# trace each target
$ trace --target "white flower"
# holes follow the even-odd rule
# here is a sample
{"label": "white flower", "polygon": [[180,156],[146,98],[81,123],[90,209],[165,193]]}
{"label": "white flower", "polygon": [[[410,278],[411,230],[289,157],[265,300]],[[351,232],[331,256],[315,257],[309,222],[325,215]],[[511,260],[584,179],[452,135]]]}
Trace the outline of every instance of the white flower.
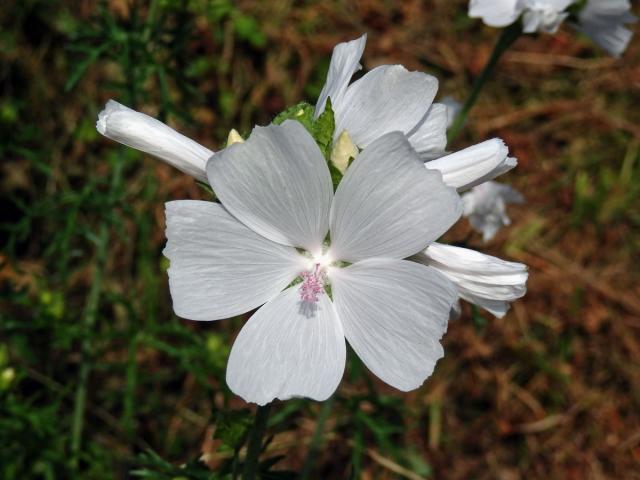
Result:
{"label": "white flower", "polygon": [[[445,152],[448,121],[448,107],[441,103],[432,103],[439,83],[435,77],[419,72],[410,72],[400,65],[384,65],[375,68],[350,85],[352,75],[361,68],[359,62],[365,47],[366,34],[358,39],[338,44],[334,49],[326,82],[316,105],[315,116],[317,117],[324,111],[327,99],[330,98],[336,121],[333,143],[340,143],[340,152],[351,151],[350,142],[361,148],[366,147],[370,142],[391,131],[399,131],[405,134],[412,146],[426,163],[426,168],[440,170],[447,184],[462,190],[506,172],[517,164],[516,159],[508,156],[508,150],[500,139],[494,139],[449,155]],[[339,157],[338,169],[344,167],[348,159],[345,154]]]}
{"label": "white flower", "polygon": [[578,16],[579,21],[577,28],[593,40],[598,45],[614,57],[619,57],[626,49],[633,35],[632,31],[625,27],[626,24],[633,23],[638,20],[631,12],[631,3],[627,0],[588,0],[587,4],[580,12]]}
{"label": "white flower", "polygon": [[399,131],[407,135],[411,144],[422,157],[442,154],[446,145],[446,124],[447,114],[445,105],[432,103],[438,88],[438,82],[435,77],[419,72],[410,72],[400,65],[383,65],[375,68],[350,85],[352,75],[361,68],[359,62],[365,47],[366,34],[355,40],[338,44],[334,49],[330,64],[326,82],[320,94],[315,111],[316,118],[324,111],[327,99],[330,98],[336,121],[334,141],[346,132],[356,147],[363,148],[381,136],[392,131]]}
{"label": "white flower", "polygon": [[445,96],[447,97],[442,98],[441,103],[446,106],[447,110],[447,128],[449,128],[453,123],[455,119],[461,111],[464,106],[454,98],[450,96]]}
{"label": "white flower", "polygon": [[462,196],[463,206],[463,215],[468,218],[471,225],[478,231],[482,233],[484,242],[491,240],[501,227],[509,225],[511,222],[506,212],[506,205],[509,203],[524,203],[524,197],[510,186],[491,181],[481,184],[473,188]]}
{"label": "white flower", "polygon": [[570,5],[577,0],[524,0],[523,29],[525,33],[543,32],[548,33],[556,33],[560,25],[569,15],[565,10]]}
{"label": "white flower", "polygon": [[206,174],[205,169],[207,160],[212,156],[214,152],[177,132],[163,123],[147,115],[133,110],[110,99],[104,109],[99,114],[96,128],[103,135],[111,139],[154,156],[164,161],[185,173],[206,182]]}
{"label": "white flower", "polygon": [[485,309],[497,317],[503,317],[509,309],[509,303],[525,295],[526,291],[526,282],[528,278],[527,267],[521,263],[509,262],[468,249],[434,242],[426,250],[423,254],[413,257],[418,261],[436,268],[456,284],[459,290],[460,297]]}
{"label": "white flower", "polygon": [[[462,209],[455,189],[445,186],[439,173],[425,169],[404,135],[396,131],[381,136],[358,154],[334,194],[329,169],[317,145],[302,125],[290,119],[279,126],[256,127],[245,143],[234,144],[214,156],[207,164],[208,178],[222,204],[198,201],[177,201],[167,203],[167,246],[164,254],[170,259],[169,280],[176,315],[193,320],[219,320],[260,308],[243,327],[232,348],[227,369],[227,382],[231,389],[246,400],[260,404],[300,396],[321,400],[328,398],[340,382],[345,366],[345,339],[371,371],[388,384],[405,391],[417,388],[430,376],[443,351],[439,341],[447,327],[449,313],[459,294],[456,286],[435,268],[404,259],[424,250],[457,220]],[[330,231],[330,246],[324,241]]]}
{"label": "white flower", "polygon": [[[515,22],[522,14],[523,30],[526,33],[540,32],[555,33],[561,24],[569,15],[566,8],[579,2],[575,0],[471,0],[469,6],[469,16],[475,18],[482,18],[485,24],[494,27],[505,27]],[[637,19],[631,12],[631,4],[629,0],[587,0],[586,5],[577,13],[578,23],[572,25],[587,35],[598,45],[614,57],[619,57],[627,47],[633,33],[624,25],[634,23]]]}
{"label": "white flower", "polygon": [[471,0],[469,6],[469,16],[473,18],[482,18],[485,24],[494,27],[505,27],[515,22],[523,14],[523,32],[528,33],[539,32],[555,33],[560,25],[568,15],[565,11],[569,5],[573,4],[577,0]]}

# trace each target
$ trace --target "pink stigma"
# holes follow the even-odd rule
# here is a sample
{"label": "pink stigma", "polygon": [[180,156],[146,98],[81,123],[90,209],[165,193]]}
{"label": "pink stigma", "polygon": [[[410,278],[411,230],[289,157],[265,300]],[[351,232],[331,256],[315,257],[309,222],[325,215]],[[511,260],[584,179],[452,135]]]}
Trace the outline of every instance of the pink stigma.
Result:
{"label": "pink stigma", "polygon": [[314,303],[318,302],[318,296],[323,292],[324,284],[324,276],[319,263],[316,263],[314,268],[310,271],[304,272],[300,275],[303,281],[303,282],[300,288],[300,295],[303,302]]}

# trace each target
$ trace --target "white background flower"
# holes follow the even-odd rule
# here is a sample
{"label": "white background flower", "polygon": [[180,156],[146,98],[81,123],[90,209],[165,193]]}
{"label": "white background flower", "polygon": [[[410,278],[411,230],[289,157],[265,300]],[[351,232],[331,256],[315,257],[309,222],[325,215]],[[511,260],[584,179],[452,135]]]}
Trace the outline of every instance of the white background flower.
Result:
{"label": "white background flower", "polygon": [[[481,18],[485,24],[494,27],[505,27],[514,23],[522,15],[523,32],[527,33],[540,32],[555,33],[562,22],[570,16],[566,9],[577,2],[577,0],[471,0],[469,4],[469,16],[475,18]],[[626,24],[634,23],[637,19],[631,12],[631,4],[629,0],[587,0],[586,4],[581,9],[578,14],[578,23],[572,25],[591,38],[596,44],[615,57],[619,57],[627,47],[634,32],[626,28]]]}
{"label": "white background flower", "polygon": [[523,32],[532,33],[537,31],[551,33],[555,33],[560,25],[568,15],[565,11],[568,6],[572,4],[577,0],[471,0],[469,6],[469,16],[473,18],[482,18],[485,24],[495,27],[505,27],[515,22],[523,14]]}
{"label": "white background flower", "polygon": [[462,196],[463,204],[463,215],[468,218],[472,226],[478,231],[482,233],[484,242],[491,240],[500,228],[509,225],[511,221],[506,212],[506,205],[509,203],[524,203],[524,197],[510,186],[491,181],[480,184],[473,188]]}
{"label": "white background flower", "polygon": [[629,0],[589,0],[579,14],[578,29],[588,36],[598,45],[614,57],[619,57],[626,49],[633,35],[632,31],[624,25],[636,22],[637,18],[631,13],[631,4]]}
{"label": "white background flower", "polygon": [[[212,158],[207,165],[208,178],[223,205],[208,202],[180,201],[167,203],[167,245],[165,254],[170,260],[169,278],[176,314],[195,320],[217,320],[251,310],[266,302],[244,326],[232,348],[226,378],[231,390],[249,401],[264,404],[275,398],[284,399],[299,395],[324,400],[336,389],[345,368],[345,337],[368,368],[385,382],[403,391],[417,388],[432,372],[443,352],[439,340],[446,330],[449,312],[459,292],[447,277],[434,268],[403,259],[425,249],[458,219],[461,205],[455,190],[444,185],[440,173],[427,170],[404,136],[397,131],[383,135],[362,151],[347,171],[334,196],[328,167],[313,139],[299,123],[287,120],[281,126],[257,127],[245,143],[232,145]],[[333,300],[324,292],[311,305],[301,299],[306,283],[290,285],[301,273],[330,284]],[[328,230],[332,241],[327,251],[324,241]]]}

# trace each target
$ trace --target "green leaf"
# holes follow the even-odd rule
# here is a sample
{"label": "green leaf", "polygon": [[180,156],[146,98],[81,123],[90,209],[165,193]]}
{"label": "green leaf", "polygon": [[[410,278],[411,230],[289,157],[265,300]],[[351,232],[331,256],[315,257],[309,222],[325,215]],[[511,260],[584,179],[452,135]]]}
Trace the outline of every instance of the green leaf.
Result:
{"label": "green leaf", "polygon": [[99,59],[100,55],[111,45],[105,44],[92,50],[86,58],[77,64],[68,78],[66,84],[65,82],[64,91],[67,92],[71,90],[81,78],[89,67]]}

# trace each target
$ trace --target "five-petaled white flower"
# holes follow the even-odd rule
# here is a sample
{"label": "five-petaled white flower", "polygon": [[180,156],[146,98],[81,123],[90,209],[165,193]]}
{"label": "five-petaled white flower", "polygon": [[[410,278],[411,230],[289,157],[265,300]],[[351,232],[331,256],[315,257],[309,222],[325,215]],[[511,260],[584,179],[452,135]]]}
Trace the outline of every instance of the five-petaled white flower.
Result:
{"label": "five-petaled white flower", "polygon": [[462,196],[463,206],[463,216],[467,218],[472,226],[483,235],[483,240],[486,242],[492,239],[500,228],[510,225],[511,221],[506,212],[506,206],[508,203],[519,204],[524,202],[523,196],[510,186],[491,181],[479,185],[473,188]]}
{"label": "five-petaled white flower", "polygon": [[[470,0],[469,7],[469,16],[476,18],[482,18],[485,24],[494,27],[505,27],[515,22],[522,16],[523,32],[528,33],[541,32],[556,33],[561,23],[569,17],[568,7],[579,2],[576,0]],[[598,45],[614,57],[619,57],[628,46],[633,33],[625,25],[636,21],[636,17],[631,13],[631,5],[629,0],[587,0],[586,5],[582,7],[577,16],[577,23],[572,25],[587,35]]]}
{"label": "five-petaled white flower", "polygon": [[[362,149],[383,135],[395,131],[402,132],[419,155],[427,169],[439,171],[445,184],[461,192],[492,179],[516,166],[517,160],[508,155],[508,149],[502,140],[495,138],[450,154],[445,153],[448,108],[444,104],[432,103],[437,87],[437,81],[434,77],[418,72],[410,72],[398,65],[377,67],[349,86],[350,78],[360,67],[359,61],[364,50],[366,34],[358,39],[336,45],[332,56],[327,81],[316,107],[317,116],[324,110],[327,98],[331,98],[336,117],[334,150],[340,151],[344,161],[341,170],[346,171],[349,157],[356,157],[359,151],[353,141]],[[144,114],[136,112],[113,101],[109,101],[99,117],[98,130],[108,137],[158,157],[200,180],[206,180],[205,164],[214,152],[190,140],[158,121]],[[477,295],[483,295],[484,302],[477,304],[484,308],[487,302],[502,301],[504,286],[500,282],[503,277],[497,276],[492,279],[496,298],[492,297],[491,288],[485,288]],[[466,254],[466,249],[449,249],[447,253],[453,268],[459,269],[461,263],[470,255],[483,255],[476,252]],[[511,301],[522,296],[527,278],[526,273],[519,276],[522,288],[512,290]],[[484,255],[487,264],[501,264],[501,260]],[[470,266],[467,276],[478,275],[477,266]],[[516,264],[522,272],[527,270],[523,265]],[[442,262],[433,266],[442,270]],[[453,279],[460,288],[460,283]]]}
{"label": "five-petaled white flower", "polygon": [[456,286],[438,269],[405,259],[424,250],[459,218],[462,206],[456,190],[445,185],[439,172],[427,170],[402,133],[393,131],[371,142],[356,158],[334,193],[329,169],[315,141],[300,123],[289,120],[280,126],[256,127],[245,143],[232,145],[213,157],[207,164],[207,176],[222,204],[200,201],[175,201],[167,203],[167,245],[164,254],[170,259],[169,278],[175,313],[192,320],[216,320],[231,317],[262,306],[245,324],[233,345],[227,369],[227,383],[234,392],[246,400],[260,404],[301,395],[323,401],[336,390],[345,368],[345,338],[367,367],[385,382],[403,391],[415,389],[429,377],[443,352],[440,340],[447,327],[450,309],[459,295]]}

